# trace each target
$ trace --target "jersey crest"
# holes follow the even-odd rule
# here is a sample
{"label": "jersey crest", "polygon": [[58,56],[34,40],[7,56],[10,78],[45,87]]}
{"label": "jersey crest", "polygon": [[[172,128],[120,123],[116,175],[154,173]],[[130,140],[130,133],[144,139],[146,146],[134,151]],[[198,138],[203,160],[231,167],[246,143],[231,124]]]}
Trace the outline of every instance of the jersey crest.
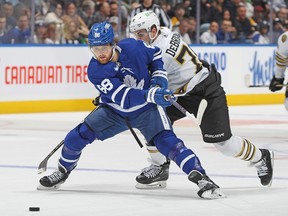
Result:
{"label": "jersey crest", "polygon": [[144,79],[142,79],[137,85],[137,81],[133,76],[129,75],[125,75],[123,80],[124,84],[125,84],[130,87],[137,89],[141,89],[142,90],[144,86]]}
{"label": "jersey crest", "polygon": [[285,42],[287,39],[287,35],[284,34],[281,38],[282,43],[286,43]]}

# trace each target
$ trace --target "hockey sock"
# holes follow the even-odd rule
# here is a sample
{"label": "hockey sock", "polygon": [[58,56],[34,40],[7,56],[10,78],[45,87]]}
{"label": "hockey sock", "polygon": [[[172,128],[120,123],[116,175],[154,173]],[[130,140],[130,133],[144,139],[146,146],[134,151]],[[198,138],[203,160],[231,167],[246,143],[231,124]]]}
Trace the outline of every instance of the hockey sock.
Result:
{"label": "hockey sock", "polygon": [[183,142],[183,141],[176,137],[176,135],[171,131],[163,131],[163,132],[157,135],[153,140],[158,150],[167,157],[172,160],[188,175],[191,171],[196,169],[202,173],[206,173],[205,172],[201,165],[200,161],[196,155],[194,154],[192,150],[186,148],[186,147]]}
{"label": "hockey sock", "polygon": [[75,168],[76,164],[80,157],[83,148],[88,144],[94,141],[96,137],[95,133],[84,123],[81,123],[67,134],[64,141],[64,146],[62,150],[60,160],[59,158],[59,163],[63,165],[67,170],[68,172]]}

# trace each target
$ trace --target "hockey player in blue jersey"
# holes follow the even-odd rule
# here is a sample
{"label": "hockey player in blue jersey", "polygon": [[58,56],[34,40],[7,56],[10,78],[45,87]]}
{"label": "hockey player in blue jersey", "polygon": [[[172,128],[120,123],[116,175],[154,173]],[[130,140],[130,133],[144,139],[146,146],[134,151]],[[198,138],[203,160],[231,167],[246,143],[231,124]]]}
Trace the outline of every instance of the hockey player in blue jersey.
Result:
{"label": "hockey player in blue jersey", "polygon": [[153,141],[161,153],[176,163],[188,176],[189,180],[198,185],[199,189],[198,194],[201,198],[208,199],[222,198],[224,195],[219,188],[206,174],[196,154],[185,146],[182,140],[177,137],[172,130],[171,124],[165,112],[164,108],[172,104],[166,97],[173,97],[172,92],[167,89],[167,79],[162,60],[161,50],[142,41],[138,41],[134,39],[125,39],[121,41],[116,45],[114,42],[114,35],[111,23],[95,23],[90,30],[88,37],[89,47],[94,56],[91,60],[88,67],[88,78],[100,93],[100,105],[85,118],[83,123],[79,124],[66,135],[58,164],[58,169],[50,175],[42,177],[38,189],[57,189],[68,177],[71,172],[76,166],[82,152],[86,145],[91,143],[95,140],[105,140],[128,129],[128,125],[139,130],[148,142]]}

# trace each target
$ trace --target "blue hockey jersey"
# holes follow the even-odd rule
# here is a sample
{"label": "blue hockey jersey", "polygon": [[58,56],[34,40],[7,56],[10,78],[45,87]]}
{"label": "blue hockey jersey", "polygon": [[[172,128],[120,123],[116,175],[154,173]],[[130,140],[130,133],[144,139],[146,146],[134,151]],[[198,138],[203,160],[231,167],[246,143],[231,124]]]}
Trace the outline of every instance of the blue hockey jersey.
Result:
{"label": "blue hockey jersey", "polygon": [[94,58],[91,59],[87,71],[89,79],[100,92],[100,103],[106,104],[112,108],[116,112],[122,116],[126,117],[129,116],[136,115],[156,105],[151,103],[147,103],[145,94],[148,90],[150,83],[151,74],[158,70],[164,71],[161,50],[157,47],[152,46],[142,41],[129,38],[120,41],[115,48],[119,53],[119,57],[117,62],[113,62],[111,61],[106,64],[101,64]]}

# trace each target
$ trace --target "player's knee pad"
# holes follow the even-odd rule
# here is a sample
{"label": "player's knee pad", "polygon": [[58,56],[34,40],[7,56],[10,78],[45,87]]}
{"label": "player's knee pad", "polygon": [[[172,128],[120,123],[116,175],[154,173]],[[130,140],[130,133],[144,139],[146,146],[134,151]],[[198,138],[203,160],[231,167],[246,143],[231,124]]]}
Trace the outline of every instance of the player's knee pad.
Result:
{"label": "player's knee pad", "polygon": [[67,146],[70,150],[77,151],[81,151],[86,145],[91,143],[96,139],[96,135],[85,123],[81,123],[68,133],[64,140],[65,146]]}

